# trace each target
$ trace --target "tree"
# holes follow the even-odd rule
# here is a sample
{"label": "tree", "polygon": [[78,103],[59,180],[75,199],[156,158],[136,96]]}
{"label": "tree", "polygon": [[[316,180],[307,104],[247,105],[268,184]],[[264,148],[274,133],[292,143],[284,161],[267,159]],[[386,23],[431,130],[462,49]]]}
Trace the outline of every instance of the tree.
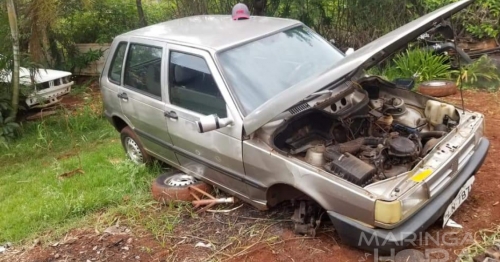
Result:
{"label": "tree", "polygon": [[147,21],[146,21],[142,5],[142,0],[136,0],[137,9],[139,18],[139,23],[141,27],[143,27],[147,26]]}
{"label": "tree", "polygon": [[22,14],[20,22],[21,27],[20,31],[29,31],[29,36],[28,43],[30,55],[33,62],[40,64],[44,62],[51,62],[49,37],[48,32],[57,19],[58,7],[58,0],[30,0],[23,5],[18,2],[19,13]]}
{"label": "tree", "polygon": [[265,15],[266,8],[267,4],[267,0],[254,0],[253,3],[254,15],[261,16]]}
{"label": "tree", "polygon": [[12,84],[12,110],[10,113],[10,118],[15,118],[17,114],[19,105],[19,78],[20,62],[19,39],[19,32],[18,28],[17,17],[15,7],[13,0],[6,0],[9,22],[10,27],[11,31],[13,50],[13,65],[11,82]]}

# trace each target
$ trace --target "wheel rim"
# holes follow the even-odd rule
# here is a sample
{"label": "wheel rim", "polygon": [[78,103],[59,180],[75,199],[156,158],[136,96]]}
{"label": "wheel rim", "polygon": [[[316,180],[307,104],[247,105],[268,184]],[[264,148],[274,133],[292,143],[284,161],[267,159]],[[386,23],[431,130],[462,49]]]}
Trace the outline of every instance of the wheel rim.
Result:
{"label": "wheel rim", "polygon": [[191,185],[197,182],[196,178],[195,178],[192,176],[184,174],[176,174],[166,178],[164,182],[165,184],[166,185],[176,187],[182,187]]}
{"label": "wheel rim", "polygon": [[443,81],[431,81],[427,83],[428,86],[435,87],[439,87],[446,86],[447,84],[447,82]]}
{"label": "wheel rim", "polygon": [[128,137],[126,137],[125,140],[125,146],[126,152],[128,156],[134,163],[138,164],[142,164],[143,162],[143,156],[138,144],[132,138]]}

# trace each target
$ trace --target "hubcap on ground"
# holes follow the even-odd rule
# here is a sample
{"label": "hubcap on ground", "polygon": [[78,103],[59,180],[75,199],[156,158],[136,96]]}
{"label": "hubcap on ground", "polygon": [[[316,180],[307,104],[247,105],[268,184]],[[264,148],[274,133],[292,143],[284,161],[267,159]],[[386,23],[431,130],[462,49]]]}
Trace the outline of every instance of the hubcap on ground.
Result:
{"label": "hubcap on ground", "polygon": [[433,80],[435,81],[430,81],[426,84],[429,86],[435,87],[439,87],[447,85],[447,82],[443,81]]}
{"label": "hubcap on ground", "polygon": [[142,164],[143,162],[143,156],[141,151],[138,145],[132,138],[128,137],[126,137],[125,140],[125,147],[127,152],[126,152],[128,156],[134,163],[138,164]]}
{"label": "hubcap on ground", "polygon": [[176,174],[166,178],[164,183],[169,186],[177,187],[181,187],[188,186],[194,184],[197,180],[192,176],[184,174]]}

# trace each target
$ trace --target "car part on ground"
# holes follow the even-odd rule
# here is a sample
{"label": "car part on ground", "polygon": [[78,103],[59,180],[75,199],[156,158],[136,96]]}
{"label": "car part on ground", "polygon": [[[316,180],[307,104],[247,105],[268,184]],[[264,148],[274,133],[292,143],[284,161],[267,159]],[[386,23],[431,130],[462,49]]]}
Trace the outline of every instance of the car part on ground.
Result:
{"label": "car part on ground", "polygon": [[437,97],[443,97],[455,94],[457,93],[457,86],[454,82],[446,80],[434,80],[430,81],[424,82],[419,85],[418,90],[421,94]]}
{"label": "car part on ground", "polygon": [[480,254],[474,257],[473,260],[475,262],[499,262],[500,260],[500,242],[497,241],[491,246],[485,249],[483,254]]}
{"label": "car part on ground", "polygon": [[151,157],[147,153],[142,144],[135,133],[130,127],[126,126],[121,131],[121,141],[126,153],[128,158],[133,162],[137,164],[146,164],[151,162]]}
{"label": "car part on ground", "polygon": [[167,203],[173,201],[191,201],[195,200],[197,195],[203,195],[197,190],[190,190],[190,188],[198,189],[204,192],[210,192],[212,188],[211,186],[202,181],[200,181],[193,177],[185,174],[180,171],[172,170],[172,171],[164,173],[156,178],[153,182],[151,190],[154,199],[162,203]]}
{"label": "car part on ground", "polygon": [[294,213],[291,219],[294,223],[294,233],[299,234],[307,235],[312,237],[316,237],[316,232],[320,225],[324,210],[320,207],[313,201],[302,200],[294,202],[295,208]]}
{"label": "car part on ground", "polygon": [[396,78],[398,79],[394,79],[393,82],[396,86],[400,88],[404,88],[410,90],[411,90],[414,88],[415,84],[415,80],[412,78]]}
{"label": "car part on ground", "polygon": [[[208,210],[210,208],[216,204],[225,204],[234,203],[235,201],[234,197],[220,198],[216,198],[207,192],[197,187],[191,187],[191,186],[187,188],[190,190],[190,195],[196,199],[192,201],[194,208],[198,208],[202,206],[205,206],[197,211],[197,213],[201,213]],[[201,196],[206,196],[210,199],[202,199],[197,195],[201,193]]]}

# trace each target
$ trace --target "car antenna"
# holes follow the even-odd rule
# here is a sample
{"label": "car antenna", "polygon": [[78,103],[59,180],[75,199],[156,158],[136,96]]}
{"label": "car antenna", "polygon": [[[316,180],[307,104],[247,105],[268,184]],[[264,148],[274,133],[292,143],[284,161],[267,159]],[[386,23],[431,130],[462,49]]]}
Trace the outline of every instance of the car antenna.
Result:
{"label": "car antenna", "polygon": [[450,16],[450,25],[452,28],[453,35],[453,39],[455,50],[455,56],[458,62],[459,72],[458,82],[458,86],[460,91],[461,102],[462,108],[462,114],[465,114],[465,109],[463,93],[463,89],[462,70],[461,59],[457,48],[457,36],[455,28],[451,18]]}

